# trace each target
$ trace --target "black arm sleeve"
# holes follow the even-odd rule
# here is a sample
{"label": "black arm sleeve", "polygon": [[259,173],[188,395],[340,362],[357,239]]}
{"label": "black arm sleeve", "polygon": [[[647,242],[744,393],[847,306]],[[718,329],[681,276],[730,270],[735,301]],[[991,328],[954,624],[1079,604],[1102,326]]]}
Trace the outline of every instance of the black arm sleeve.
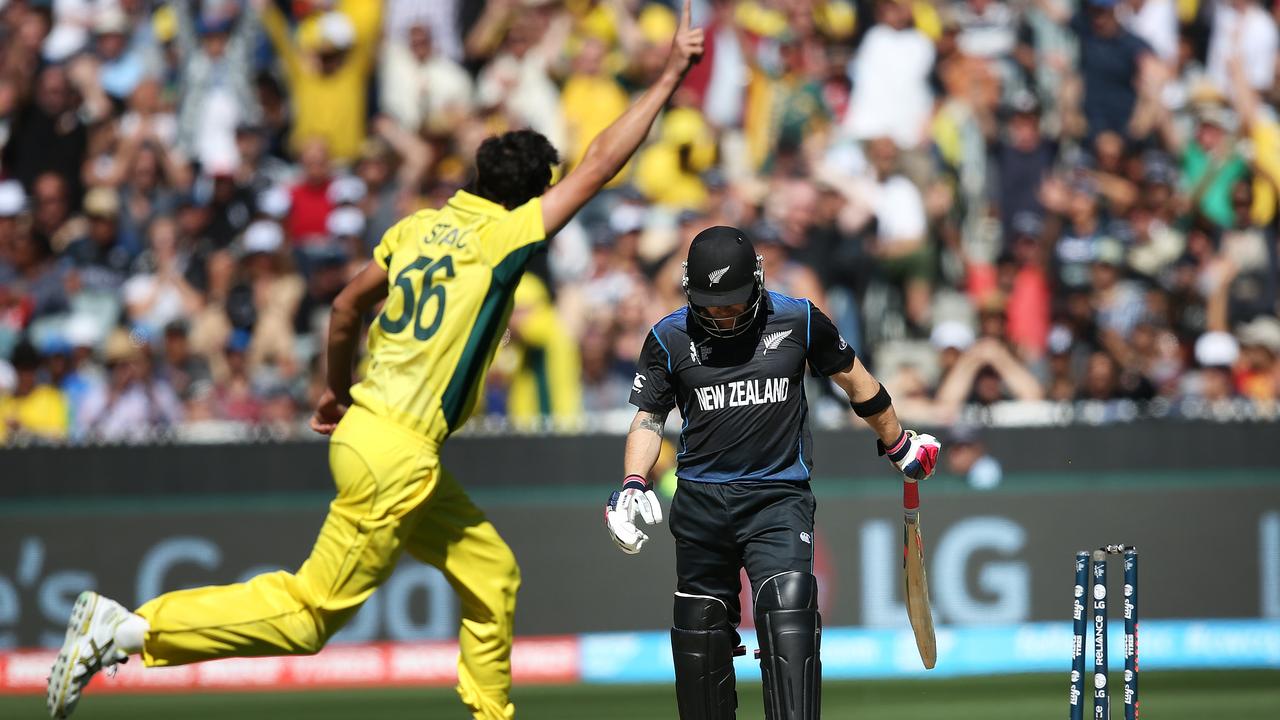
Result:
{"label": "black arm sleeve", "polygon": [[832,321],[820,310],[809,302],[809,339],[807,358],[810,366],[816,374],[826,377],[843,371],[850,367],[857,354],[839,333]]}
{"label": "black arm sleeve", "polygon": [[647,336],[640,355],[629,401],[641,410],[665,415],[673,408],[675,401],[671,383],[670,356],[659,340],[655,331],[651,330]]}

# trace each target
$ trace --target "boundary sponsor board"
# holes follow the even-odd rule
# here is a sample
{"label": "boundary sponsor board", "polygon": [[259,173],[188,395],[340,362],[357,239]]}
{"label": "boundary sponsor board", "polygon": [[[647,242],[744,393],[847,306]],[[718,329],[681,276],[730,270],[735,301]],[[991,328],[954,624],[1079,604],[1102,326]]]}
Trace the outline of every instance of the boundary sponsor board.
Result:
{"label": "boundary sponsor board", "polygon": [[[451,642],[336,645],[314,656],[232,659],[168,668],[143,668],[137,661],[121,666],[116,678],[95,677],[90,692],[159,692],[285,690],[403,686],[450,686],[456,682],[457,644]],[[823,673],[825,679],[931,678],[1035,672],[1062,672],[1064,679],[1070,670],[1071,624],[1066,622],[998,626],[938,627],[938,665],[932,672],[923,670],[910,629],[824,628],[822,653]],[[674,676],[668,634],[662,631],[519,638],[513,651],[513,681],[518,685],[575,683],[671,683]],[[1154,620],[1141,623],[1141,661],[1143,670],[1280,668],[1280,620]],[[56,653],[49,650],[0,652],[0,694],[43,694],[45,679]],[[734,660],[739,679],[750,682],[758,678],[754,633],[743,633],[749,654]],[[1123,628],[1111,627],[1110,647],[1123,646]],[[1113,653],[1112,673],[1122,671],[1121,653]]]}
{"label": "boundary sponsor board", "polygon": [[[336,645],[311,656],[240,658],[162,668],[145,668],[137,659],[120,666],[114,679],[100,675],[92,680],[90,692],[168,692],[231,690],[265,690],[405,686],[451,686],[457,682],[458,643],[454,642],[382,643],[355,645]],[[580,679],[580,639],[572,636],[519,638],[512,652],[512,678],[516,684],[568,683]],[[56,650],[32,650],[0,653],[0,694],[43,694]]]}
{"label": "boundary sponsor board", "polygon": [[[911,629],[824,628],[822,638],[823,679],[939,678],[943,677],[1061,671],[1065,679],[1070,670],[1071,624],[1043,622],[1003,626],[938,627],[938,661],[935,670],[923,669]],[[1280,668],[1280,621],[1248,620],[1154,620],[1141,622],[1140,661],[1142,670]],[[590,634],[582,636],[582,680],[589,683],[671,682],[674,677],[668,634],[659,632]],[[754,633],[742,633],[747,655],[734,660],[739,680],[758,679],[758,664],[752,657],[757,645]],[[1123,647],[1123,628],[1112,626],[1109,633],[1110,648]],[[1122,672],[1122,654],[1116,651],[1110,670]]]}

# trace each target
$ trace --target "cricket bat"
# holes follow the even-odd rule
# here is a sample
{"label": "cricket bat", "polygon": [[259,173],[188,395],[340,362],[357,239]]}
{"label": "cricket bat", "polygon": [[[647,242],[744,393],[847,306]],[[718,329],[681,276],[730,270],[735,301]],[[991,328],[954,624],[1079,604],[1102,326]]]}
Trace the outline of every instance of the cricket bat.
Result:
{"label": "cricket bat", "polygon": [[904,482],[904,551],[903,561],[905,585],[905,595],[908,615],[923,664],[926,669],[933,669],[937,660],[936,640],[928,592],[927,578],[925,570],[919,512],[919,495],[918,482]]}

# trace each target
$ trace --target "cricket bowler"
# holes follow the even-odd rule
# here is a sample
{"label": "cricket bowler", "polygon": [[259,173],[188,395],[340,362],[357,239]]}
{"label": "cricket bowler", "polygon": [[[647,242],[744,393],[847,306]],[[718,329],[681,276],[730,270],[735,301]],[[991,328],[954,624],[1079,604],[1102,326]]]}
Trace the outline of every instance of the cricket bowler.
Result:
{"label": "cricket bowler", "polygon": [[[512,296],[531,256],[625,165],[704,48],[703,30],[691,28],[689,4],[686,0],[667,62],[659,79],[620,117],[594,140],[577,169],[548,189],[558,153],[543,136],[525,129],[485,140],[476,154],[476,178],[441,209],[420,211],[391,227],[374,251],[372,260],[334,300],[328,342],[328,384],[311,421],[312,429],[331,436],[328,456],[337,491],[312,552],[296,572],[269,572],[240,584],[190,589],[160,595],[133,612],[89,590],[79,596],[48,683],[47,706],[52,717],[67,717],[93,675],[139,653],[147,666],[171,666],[221,658],[315,654],[391,574],[402,551],[441,570],[459,595],[461,619],[458,694],[476,719],[512,718],[510,662],[519,571],[512,551],[439,460],[440,445],[467,420],[512,308]],[[353,387],[353,365],[363,317],[385,300],[369,331],[367,374]]]}
{"label": "cricket bowler", "polygon": [[679,712],[681,720],[727,720],[735,717],[737,704],[732,656],[739,653],[740,570],[745,568],[753,593],[766,718],[773,720],[814,720],[820,716],[820,621],[817,581],[812,572],[815,501],[810,489],[812,446],[803,381],[806,367],[833,380],[847,395],[854,411],[879,435],[878,447],[911,482],[931,476],[941,447],[935,437],[902,430],[888,394],[862,364],[825,314],[809,301],[766,291],[761,259],[742,230],[718,225],[701,231],[690,245],[683,281],[688,303],[654,325],[643,344],[630,399],[638,409],[626,440],[622,489],[612,492],[605,513],[609,534],[624,552],[637,553],[648,538],[635,524],[636,515],[649,524],[661,522],[662,511],[647,478],[658,457],[666,416],[677,405],[683,419],[677,461],[678,486],[670,509],[670,527],[676,543],[676,587],[671,635]]}

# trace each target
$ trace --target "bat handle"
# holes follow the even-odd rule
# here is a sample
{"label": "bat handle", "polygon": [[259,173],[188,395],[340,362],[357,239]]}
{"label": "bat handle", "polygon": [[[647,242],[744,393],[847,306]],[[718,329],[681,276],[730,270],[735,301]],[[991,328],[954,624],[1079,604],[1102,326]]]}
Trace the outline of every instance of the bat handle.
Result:
{"label": "bat handle", "polygon": [[904,480],[903,487],[903,505],[905,510],[910,511],[918,511],[920,504],[918,482]]}
{"label": "bat handle", "polygon": [[904,519],[909,522],[914,522],[918,520],[919,512],[919,497],[918,482],[912,481],[904,481],[903,486],[903,495]]}

